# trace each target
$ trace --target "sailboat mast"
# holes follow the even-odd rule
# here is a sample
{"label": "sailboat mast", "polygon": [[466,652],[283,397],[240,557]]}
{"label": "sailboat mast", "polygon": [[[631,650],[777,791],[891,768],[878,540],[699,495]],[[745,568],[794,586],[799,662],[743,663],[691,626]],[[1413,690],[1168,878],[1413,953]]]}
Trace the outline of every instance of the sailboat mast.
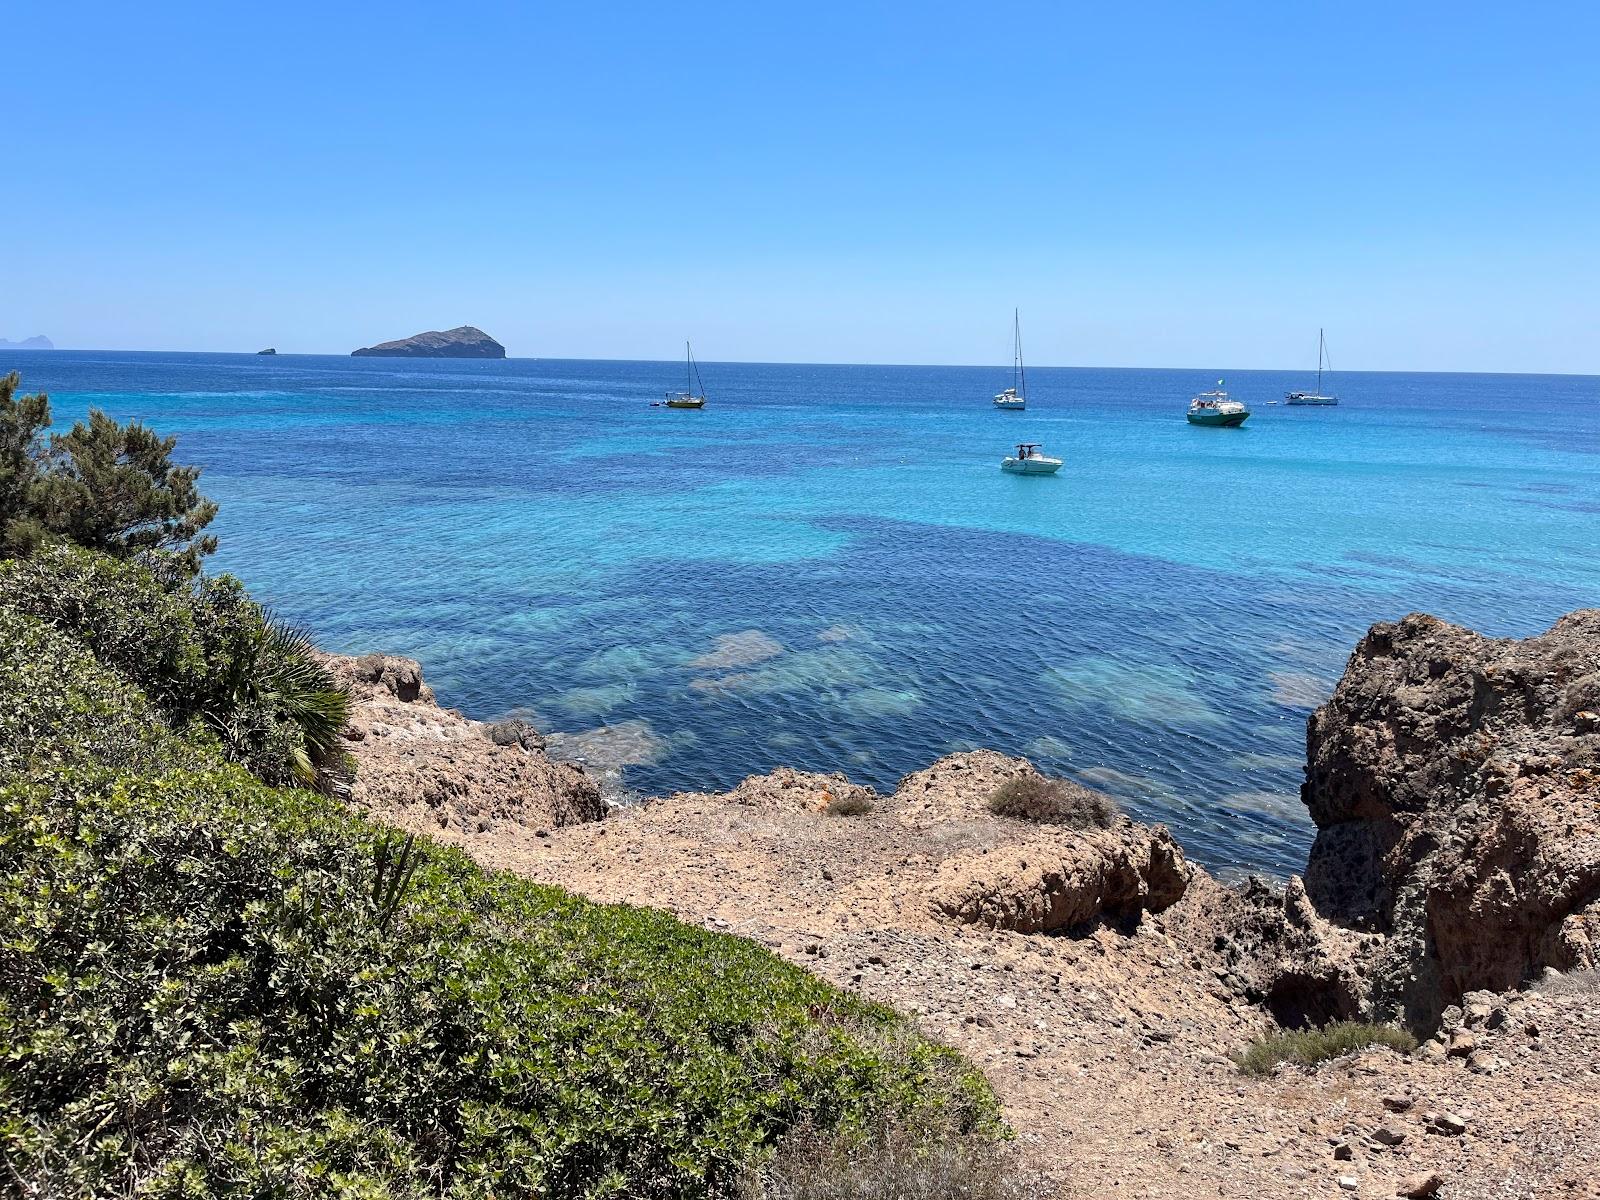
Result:
{"label": "sailboat mast", "polygon": [[1022,363],[1022,356],[1020,336],[1020,309],[1014,309],[1014,328],[1015,350],[1014,375],[1014,387],[1018,387],[1018,395],[1026,399],[1025,370]]}
{"label": "sailboat mast", "polygon": [[1319,352],[1317,382],[1317,394],[1321,396],[1324,353],[1324,330],[1319,327]]}

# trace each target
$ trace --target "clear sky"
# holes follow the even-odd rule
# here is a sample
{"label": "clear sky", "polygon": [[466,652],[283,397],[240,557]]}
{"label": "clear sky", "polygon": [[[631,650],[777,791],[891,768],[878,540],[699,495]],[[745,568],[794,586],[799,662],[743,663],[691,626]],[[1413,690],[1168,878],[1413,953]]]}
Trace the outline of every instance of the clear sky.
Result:
{"label": "clear sky", "polygon": [[705,360],[947,363],[1009,360],[1011,307],[1021,305],[1030,361],[1040,364],[1285,367],[1309,365],[1323,324],[1338,368],[1600,372],[1600,4],[1584,3],[960,3],[622,4],[54,3],[7,5],[0,238],[0,337],[47,334],[63,347],[330,352],[463,322],[482,326],[517,356],[672,358],[687,335]]}

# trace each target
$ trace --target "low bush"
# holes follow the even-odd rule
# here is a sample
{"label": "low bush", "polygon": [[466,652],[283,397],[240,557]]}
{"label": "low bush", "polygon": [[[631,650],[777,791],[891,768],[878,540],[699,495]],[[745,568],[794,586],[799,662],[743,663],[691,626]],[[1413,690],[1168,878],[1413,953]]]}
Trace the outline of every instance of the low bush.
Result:
{"label": "low bush", "polygon": [[345,765],[339,734],[348,717],[348,695],[314,657],[307,638],[272,621],[233,577],[167,579],[142,561],[119,559],[66,544],[42,547],[28,558],[0,562],[0,605],[47,623],[92,652],[98,663],[140,688],[157,712],[172,728],[200,727],[216,738],[224,753],[269,783],[318,785]]}
{"label": "low bush", "polygon": [[1587,969],[1564,973],[1550,973],[1532,985],[1532,989],[1549,996],[1600,996],[1600,970]]}
{"label": "low bush", "polygon": [[1018,1200],[1037,1193],[1018,1166],[1014,1147],[988,1138],[914,1132],[893,1126],[868,1139],[819,1134],[806,1128],[788,1137],[767,1163],[750,1177],[744,1190],[744,1200]]}
{"label": "low bush", "polygon": [[865,793],[855,792],[830,797],[824,810],[827,815],[845,817],[863,815],[872,811],[874,806],[870,798]]}
{"label": "low bush", "polygon": [[1104,829],[1112,827],[1120,816],[1120,809],[1110,797],[1066,780],[1054,779],[1030,772],[1009,779],[997,788],[988,801],[989,810],[999,816],[1047,824],[1056,824],[1078,829]]}
{"label": "low bush", "polygon": [[113,771],[165,769],[177,765],[201,765],[212,760],[201,739],[182,739],[171,733],[140,690],[102,665],[77,641],[43,622],[0,606],[0,780],[21,778],[65,766],[97,766]]}
{"label": "low bush", "polygon": [[687,926],[656,910],[589,904],[557,889],[478,869],[462,853],[419,842],[410,847],[321,795],[268,787],[228,764],[144,775],[64,767],[0,789],[0,1159],[38,1194],[437,1196],[441,1194],[666,1197],[726,1193],[785,1132],[807,1122],[830,1134],[863,1136],[893,1120],[982,1136],[999,1130],[996,1105],[980,1075],[951,1051],[923,1039],[893,1013],[835,989],[749,942]]}
{"label": "low bush", "polygon": [[1394,1026],[1347,1021],[1330,1024],[1322,1028],[1286,1032],[1264,1037],[1232,1056],[1235,1063],[1244,1074],[1268,1075],[1281,1064],[1310,1067],[1327,1060],[1374,1046],[1385,1046],[1408,1054],[1416,1048],[1417,1041],[1411,1034]]}

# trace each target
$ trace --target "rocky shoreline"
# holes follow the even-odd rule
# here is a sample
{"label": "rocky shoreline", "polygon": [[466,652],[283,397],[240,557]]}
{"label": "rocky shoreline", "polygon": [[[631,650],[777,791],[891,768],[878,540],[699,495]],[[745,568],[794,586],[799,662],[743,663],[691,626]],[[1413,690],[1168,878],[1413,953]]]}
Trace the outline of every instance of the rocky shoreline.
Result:
{"label": "rocky shoreline", "polygon": [[[949,755],[880,796],[839,776],[779,770],[721,794],[680,794],[611,814],[582,768],[552,761],[537,733],[521,723],[483,724],[438,707],[415,662],[384,656],[329,660],[357,695],[348,746],[358,766],[351,799],[386,819],[460,845],[481,860],[602,900],[651,905],[758,941],[830,979],[917,1015],[927,1032],[963,1050],[989,1073],[1031,1162],[1060,1194],[1091,1196],[1595,1196],[1600,1134],[1600,767],[1600,609],[1571,614],[1539,638],[1497,641],[1422,615],[1374,627],[1358,646],[1333,697],[1310,718],[1304,802],[1319,831],[1302,880],[1228,888],[1188,862],[1166,829],[1119,819],[1105,829],[1076,830],[994,815],[987,800],[1004,781],[1037,774],[1029,763],[987,751]],[[1426,1041],[1413,1056],[1380,1049],[1259,1080],[1240,1075],[1228,1055],[1267,1031],[1353,1017],[1404,1022]]]}

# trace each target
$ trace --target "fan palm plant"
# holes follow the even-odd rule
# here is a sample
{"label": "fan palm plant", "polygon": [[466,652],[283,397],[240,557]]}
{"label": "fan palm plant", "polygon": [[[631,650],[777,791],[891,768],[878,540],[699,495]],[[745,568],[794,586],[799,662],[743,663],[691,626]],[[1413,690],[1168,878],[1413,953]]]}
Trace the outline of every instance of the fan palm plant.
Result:
{"label": "fan palm plant", "polygon": [[254,772],[272,783],[275,776],[323,791],[329,790],[330,772],[345,762],[340,736],[349,716],[349,693],[316,658],[315,646],[307,634],[264,613],[235,654],[218,704],[208,710],[208,722],[218,733],[230,756],[249,765]]}

